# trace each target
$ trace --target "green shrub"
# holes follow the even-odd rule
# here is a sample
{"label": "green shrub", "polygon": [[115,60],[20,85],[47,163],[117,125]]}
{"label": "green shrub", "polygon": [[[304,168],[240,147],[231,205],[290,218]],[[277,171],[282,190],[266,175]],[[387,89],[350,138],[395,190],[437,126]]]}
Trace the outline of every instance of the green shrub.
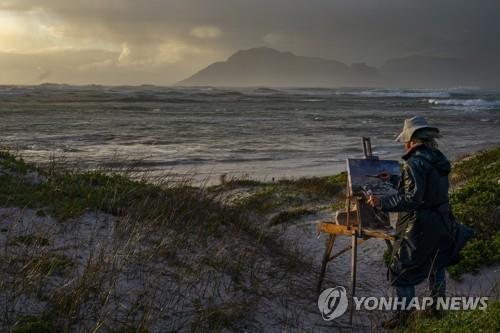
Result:
{"label": "green shrub", "polygon": [[465,186],[451,194],[450,199],[453,209],[455,215],[458,220],[468,226],[472,227],[478,235],[478,237],[484,238],[488,238],[500,231],[500,224],[492,220],[492,216],[494,209],[500,205],[500,185],[492,181],[484,180],[473,180]]}
{"label": "green shrub", "polygon": [[481,265],[491,265],[500,262],[500,223],[495,219],[494,212],[500,205],[500,148],[496,148],[466,159],[456,164],[453,171],[451,179],[462,182],[461,186],[450,195],[450,201],[456,218],[462,223],[472,228],[475,232],[475,238],[469,241],[460,254],[461,258],[459,264],[447,268],[452,278],[460,279],[461,274],[468,272],[477,273]]}
{"label": "green shrub", "polygon": [[460,280],[462,274],[467,272],[474,273],[478,273],[481,266],[488,265],[492,265],[500,261],[500,235],[496,234],[490,239],[474,238],[468,242],[460,254],[460,262],[456,265],[449,267],[448,271],[451,277],[455,279]]}
{"label": "green shrub", "polygon": [[485,180],[494,180],[500,178],[500,146],[492,149],[485,151],[463,159],[454,164],[451,176],[452,183],[458,183],[477,178]]}

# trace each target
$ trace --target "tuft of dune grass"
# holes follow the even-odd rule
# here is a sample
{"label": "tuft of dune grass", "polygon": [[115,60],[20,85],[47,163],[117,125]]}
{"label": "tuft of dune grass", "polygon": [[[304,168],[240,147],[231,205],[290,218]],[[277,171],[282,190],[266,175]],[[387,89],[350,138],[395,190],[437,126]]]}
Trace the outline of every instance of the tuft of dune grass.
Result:
{"label": "tuft of dune grass", "polygon": [[282,211],[277,214],[271,218],[269,222],[269,226],[273,226],[281,224],[297,219],[306,215],[314,214],[315,212],[316,211],[306,208],[296,208],[294,209],[293,209]]}

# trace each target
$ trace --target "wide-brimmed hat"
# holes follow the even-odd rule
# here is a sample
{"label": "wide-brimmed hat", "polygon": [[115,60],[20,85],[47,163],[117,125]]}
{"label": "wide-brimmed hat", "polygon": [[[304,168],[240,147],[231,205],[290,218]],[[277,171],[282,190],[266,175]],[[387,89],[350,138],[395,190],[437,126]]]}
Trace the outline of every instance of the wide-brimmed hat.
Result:
{"label": "wide-brimmed hat", "polygon": [[424,128],[428,129],[436,134],[434,137],[439,137],[438,132],[439,134],[439,128],[429,126],[426,119],[420,116],[415,116],[405,120],[403,129],[401,133],[397,136],[395,140],[399,142],[409,142],[416,131]]}

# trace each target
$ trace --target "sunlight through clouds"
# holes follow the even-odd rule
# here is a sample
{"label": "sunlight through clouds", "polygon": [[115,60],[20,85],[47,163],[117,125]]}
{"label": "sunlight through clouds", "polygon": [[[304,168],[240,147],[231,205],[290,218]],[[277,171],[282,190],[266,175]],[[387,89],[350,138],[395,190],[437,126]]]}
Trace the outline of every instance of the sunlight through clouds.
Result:
{"label": "sunlight through clouds", "polygon": [[42,31],[41,25],[31,20],[25,20],[15,13],[9,12],[4,12],[0,11],[0,51],[5,52],[22,52],[31,51],[35,48],[46,46],[47,40],[41,41],[40,34]]}
{"label": "sunlight through clouds", "polygon": [[[239,50],[255,47],[268,46],[299,55],[308,55],[341,61],[347,64],[362,62],[374,66],[380,66],[390,59],[417,54],[421,55],[472,58],[480,62],[499,62],[500,44],[494,42],[500,32],[500,22],[496,14],[500,9],[500,2],[485,2],[480,7],[471,2],[457,2],[453,0],[442,0],[439,6],[430,1],[403,2],[394,0],[337,0],[279,0],[271,1],[259,0],[247,1],[219,0],[208,3],[204,0],[112,0],[88,0],[82,1],[60,0],[0,0],[0,53],[5,64],[21,61],[19,55],[23,54],[23,64],[16,67],[1,68],[19,83],[31,77],[47,78],[47,75],[33,75],[37,67],[52,69],[48,78],[74,82],[104,82],[121,77],[140,79],[136,71],[143,70],[145,78],[166,84],[174,83],[217,61],[223,61]],[[72,54],[75,69],[81,70],[76,74],[58,64],[67,64],[61,58],[66,56]],[[113,72],[104,77],[95,68],[106,68]],[[428,15],[429,11],[440,20],[434,20]]]}

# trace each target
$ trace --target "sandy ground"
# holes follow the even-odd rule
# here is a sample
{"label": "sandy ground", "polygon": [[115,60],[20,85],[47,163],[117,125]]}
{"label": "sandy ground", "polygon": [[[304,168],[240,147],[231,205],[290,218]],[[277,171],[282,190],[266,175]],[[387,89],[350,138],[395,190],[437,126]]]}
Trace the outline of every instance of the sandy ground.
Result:
{"label": "sandy ground", "polygon": [[[389,312],[365,311],[355,312],[353,327],[349,326],[347,313],[333,322],[327,322],[322,319],[317,307],[316,286],[320,264],[325,245],[326,235],[317,236],[316,225],[319,221],[333,218],[331,211],[326,210],[272,228],[281,239],[297,248],[312,264],[311,270],[292,273],[289,280],[283,281],[268,279],[268,273],[274,268],[272,259],[263,257],[261,264],[263,268],[262,283],[259,289],[228,294],[230,279],[223,276],[218,278],[216,287],[208,271],[200,270],[198,279],[179,282],[175,279],[179,273],[152,253],[150,261],[141,263],[133,262],[131,252],[150,251],[147,239],[136,243],[132,249],[122,244],[123,240],[118,218],[108,214],[91,212],[68,222],[60,223],[47,216],[38,216],[34,209],[0,208],[0,253],[4,256],[37,256],[48,251],[69,257],[76,262],[76,270],[84,270],[88,263],[100,255],[109,258],[98,263],[123,267],[119,274],[113,276],[112,299],[106,307],[106,315],[112,314],[121,320],[130,319],[130,311],[139,297],[152,297],[148,293],[154,285],[164,293],[164,297],[155,298],[161,303],[179,302],[178,313],[161,314],[162,305],[158,303],[158,318],[152,328],[152,332],[161,332],[163,327],[173,327],[172,321],[177,321],[178,327],[182,327],[182,321],[193,319],[195,311],[186,299],[193,298],[200,294],[202,289],[208,289],[214,300],[252,300],[257,292],[261,295],[252,315],[255,325],[246,328],[243,324],[238,327],[239,332],[261,330],[268,332],[301,331],[327,332],[377,331],[381,320],[390,316]],[[384,241],[371,239],[359,247],[357,291],[357,296],[381,296],[394,294],[386,279],[386,269],[382,259],[386,246]],[[500,265],[483,269],[479,275],[466,274],[461,282],[448,279],[448,292],[452,296],[471,295],[498,297]],[[13,293],[7,288],[0,292],[0,308],[3,313],[36,314],[41,312],[46,303],[29,294],[13,297]],[[338,286],[350,287],[350,251],[330,262],[322,289]],[[218,256],[221,252],[252,251],[251,245],[238,244],[214,243],[203,249],[192,249],[181,254],[186,260],[200,256],[200,251],[204,250]],[[12,240],[21,235],[29,235],[48,239],[51,245],[34,247],[12,244]],[[54,292],[76,282],[66,277],[54,276],[43,287]],[[350,237],[338,237],[335,244],[334,253],[351,243]],[[10,285],[12,277],[5,272],[0,272],[5,287]],[[418,295],[426,296],[426,287],[423,283],[418,289]],[[131,259],[122,261],[122,257]],[[85,324],[79,328],[85,330]]]}

